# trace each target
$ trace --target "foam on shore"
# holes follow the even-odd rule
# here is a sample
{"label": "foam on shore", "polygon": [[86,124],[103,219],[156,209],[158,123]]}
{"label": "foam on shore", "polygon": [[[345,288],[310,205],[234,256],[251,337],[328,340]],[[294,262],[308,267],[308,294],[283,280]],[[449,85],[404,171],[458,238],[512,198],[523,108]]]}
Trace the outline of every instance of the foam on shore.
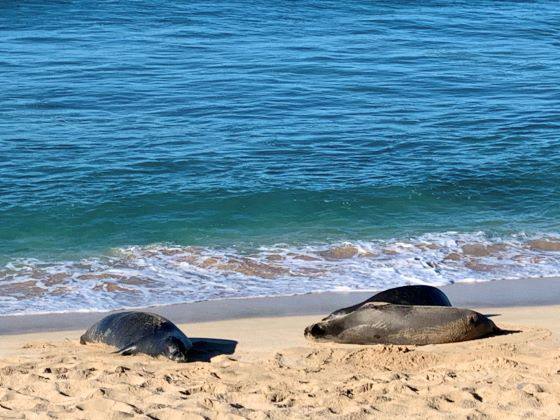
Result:
{"label": "foam on shore", "polygon": [[468,234],[450,232],[441,234],[428,234],[413,238],[378,241],[359,241],[297,246],[279,245],[249,249],[231,248],[223,249],[156,244],[142,247],[137,246],[115,249],[108,255],[72,261],[41,261],[34,259],[16,259],[0,269],[0,283],[3,292],[0,298],[0,315],[38,313],[95,311],[217,299],[300,294],[311,292],[377,290],[404,284],[426,284],[440,286],[457,282],[480,282],[502,279],[549,277],[560,276],[560,237],[552,235],[531,237],[521,234],[505,237],[493,237],[481,232]]}

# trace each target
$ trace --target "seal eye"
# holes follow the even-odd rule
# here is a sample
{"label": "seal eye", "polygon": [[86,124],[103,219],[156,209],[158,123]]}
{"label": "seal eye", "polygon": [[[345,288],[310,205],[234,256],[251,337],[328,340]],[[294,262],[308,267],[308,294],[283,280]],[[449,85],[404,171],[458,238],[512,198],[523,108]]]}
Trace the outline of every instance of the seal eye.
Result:
{"label": "seal eye", "polygon": [[477,325],[478,323],[478,317],[475,315],[470,315],[468,319],[469,324],[472,325]]}

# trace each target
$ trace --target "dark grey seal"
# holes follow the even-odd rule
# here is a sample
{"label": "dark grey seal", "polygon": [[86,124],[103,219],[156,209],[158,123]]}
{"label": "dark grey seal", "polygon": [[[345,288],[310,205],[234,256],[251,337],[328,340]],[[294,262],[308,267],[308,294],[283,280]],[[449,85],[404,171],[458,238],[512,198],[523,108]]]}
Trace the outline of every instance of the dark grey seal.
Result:
{"label": "dark grey seal", "polygon": [[392,304],[375,302],[366,304],[348,314],[330,318],[305,328],[305,336],[310,339],[352,344],[377,344],[422,345],[466,341],[501,332],[492,321],[485,316],[472,310],[437,306],[396,305]]}
{"label": "dark grey seal", "polygon": [[128,355],[142,353],[152,356],[164,356],[174,361],[183,362],[187,361],[187,353],[192,346],[191,340],[172,322],[156,314],[144,312],[130,311],[108,315],[90,327],[80,339],[81,345],[90,342],[100,342],[116,347],[119,354]]}
{"label": "dark grey seal", "polygon": [[358,304],[335,311],[322,320],[326,320],[336,316],[345,315],[368,303],[375,302],[383,302],[400,305],[442,306],[452,306],[446,295],[440,290],[432,286],[420,285],[409,285],[385,290],[376,294],[370,298]]}

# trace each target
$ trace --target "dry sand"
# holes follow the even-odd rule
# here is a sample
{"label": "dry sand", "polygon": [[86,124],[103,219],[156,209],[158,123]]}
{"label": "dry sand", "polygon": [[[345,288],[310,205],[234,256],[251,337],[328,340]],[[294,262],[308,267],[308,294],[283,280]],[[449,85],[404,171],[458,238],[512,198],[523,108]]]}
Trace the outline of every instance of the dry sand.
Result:
{"label": "dry sand", "polygon": [[302,334],[304,327],[319,317],[311,316],[242,319],[180,325],[190,337],[212,337],[238,341],[235,353],[218,355],[210,361],[181,364],[145,356],[124,357],[110,354],[111,349],[102,345],[80,345],[77,340],[82,331],[73,331],[0,336],[0,418],[68,418],[101,419],[134,417],[155,419],[198,418],[391,418],[397,416],[424,418],[475,418],[560,417],[560,306],[478,308],[482,313],[492,314],[497,325],[522,332],[469,342],[432,346],[359,346],[318,344],[306,341]]}

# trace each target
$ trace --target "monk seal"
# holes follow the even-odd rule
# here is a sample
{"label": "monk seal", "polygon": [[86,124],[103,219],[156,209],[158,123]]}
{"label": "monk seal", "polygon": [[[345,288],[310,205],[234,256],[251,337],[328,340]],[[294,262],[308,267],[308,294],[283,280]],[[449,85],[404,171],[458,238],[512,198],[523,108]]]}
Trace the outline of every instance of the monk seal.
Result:
{"label": "monk seal", "polygon": [[409,285],[385,290],[376,294],[370,298],[358,304],[335,311],[323,320],[336,316],[345,315],[357,309],[367,303],[374,302],[383,302],[400,305],[444,306],[448,307],[452,306],[446,295],[440,290],[433,286],[419,285]]}
{"label": "monk seal", "polygon": [[419,345],[436,344],[465,341],[487,336],[501,331],[492,321],[485,316],[472,310],[449,307],[406,305],[398,305],[374,302],[365,304],[349,314],[333,317],[310,326],[305,329],[306,338],[321,341],[332,341],[340,343],[357,344],[380,344]]}
{"label": "monk seal", "polygon": [[80,339],[81,345],[90,342],[101,342],[116,347],[119,354],[128,355],[143,353],[152,356],[163,356],[178,362],[187,362],[187,353],[192,346],[191,340],[174,324],[165,318],[153,313],[130,311],[108,315],[90,327]]}

